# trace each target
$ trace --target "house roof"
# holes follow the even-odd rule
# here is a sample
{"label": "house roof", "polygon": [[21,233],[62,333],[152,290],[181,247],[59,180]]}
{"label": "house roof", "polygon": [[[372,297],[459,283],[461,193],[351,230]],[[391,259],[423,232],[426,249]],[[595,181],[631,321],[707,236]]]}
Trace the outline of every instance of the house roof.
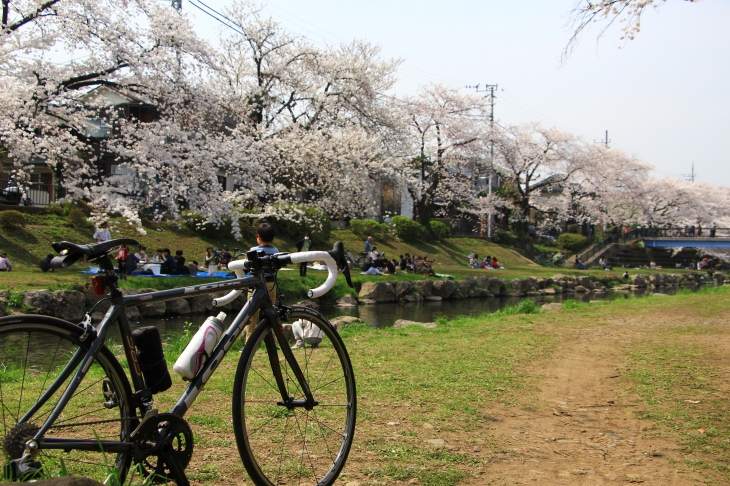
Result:
{"label": "house roof", "polygon": [[93,101],[108,106],[115,106],[128,104],[143,105],[152,105],[151,101],[136,94],[133,94],[128,91],[108,86],[99,86],[90,90],[78,99],[83,103]]}

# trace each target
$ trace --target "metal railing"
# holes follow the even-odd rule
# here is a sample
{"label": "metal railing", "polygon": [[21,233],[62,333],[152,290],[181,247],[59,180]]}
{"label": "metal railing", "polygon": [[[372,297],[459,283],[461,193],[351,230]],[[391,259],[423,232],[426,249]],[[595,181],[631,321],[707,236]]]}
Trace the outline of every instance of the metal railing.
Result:
{"label": "metal railing", "polygon": [[52,203],[58,199],[60,190],[60,186],[51,184],[35,183],[29,183],[24,186],[22,190],[12,181],[0,179],[0,204],[35,206],[46,206]]}

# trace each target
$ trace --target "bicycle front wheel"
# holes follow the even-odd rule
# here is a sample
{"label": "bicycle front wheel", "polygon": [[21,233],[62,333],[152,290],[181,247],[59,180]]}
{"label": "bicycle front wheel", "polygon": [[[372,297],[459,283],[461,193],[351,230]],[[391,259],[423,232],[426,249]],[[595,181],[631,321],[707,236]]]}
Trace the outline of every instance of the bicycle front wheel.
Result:
{"label": "bicycle front wheel", "polygon": [[[6,464],[23,456],[26,441],[30,440],[44,423],[64,392],[73,375],[64,379],[58,378],[80,348],[86,350],[86,344],[79,339],[83,332],[81,328],[65,321],[45,316],[8,316],[0,319],[0,432]],[[92,362],[85,378],[53,425],[44,436],[43,442],[85,440],[88,448],[103,441],[119,442],[129,439],[132,429],[131,391],[127,378],[115,357],[105,346]],[[79,445],[50,449],[42,446],[29,471],[20,471],[9,465],[0,473],[4,481],[21,480],[65,475],[91,478],[109,484],[122,484],[131,460],[131,453],[118,453],[78,450]],[[37,403],[42,403],[34,412],[28,413]]]}
{"label": "bicycle front wheel", "polygon": [[[259,325],[248,340],[242,354],[235,378],[233,400],[233,423],[240,455],[247,471],[257,485],[332,485],[344,466],[352,443],[356,417],[356,392],[353,371],[345,346],[331,323],[318,312],[302,307],[295,307],[291,313],[291,322],[301,319],[308,320],[322,331],[322,341],[315,346],[306,343],[300,348],[292,350],[315,400],[315,405],[308,410],[304,405],[305,396],[268,323],[264,322]],[[281,369],[281,377],[274,376],[272,365]],[[282,397],[281,386],[287,395]]]}

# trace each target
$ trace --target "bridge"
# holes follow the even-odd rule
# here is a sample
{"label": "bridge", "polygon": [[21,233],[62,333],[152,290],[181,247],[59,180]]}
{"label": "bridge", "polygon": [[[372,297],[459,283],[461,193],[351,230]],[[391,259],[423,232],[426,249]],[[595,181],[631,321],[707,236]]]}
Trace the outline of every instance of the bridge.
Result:
{"label": "bridge", "polygon": [[678,247],[693,248],[730,248],[730,237],[678,237],[666,237],[644,236],[643,239],[645,247],[658,248]]}

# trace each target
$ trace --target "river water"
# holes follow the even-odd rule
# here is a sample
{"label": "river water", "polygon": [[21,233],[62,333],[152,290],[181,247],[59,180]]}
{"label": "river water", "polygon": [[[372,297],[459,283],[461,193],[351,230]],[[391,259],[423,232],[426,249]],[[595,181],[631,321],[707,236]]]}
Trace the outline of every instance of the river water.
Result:
{"label": "river water", "polygon": [[[378,328],[392,326],[396,320],[403,319],[421,322],[432,322],[441,317],[450,319],[462,316],[476,316],[497,311],[507,306],[515,305],[525,298],[529,298],[540,304],[573,300],[583,301],[624,299],[646,295],[646,291],[629,292],[621,291],[602,294],[593,293],[562,295],[546,297],[512,297],[485,299],[478,298],[455,300],[446,300],[439,302],[405,303],[386,303],[374,305],[363,305],[356,307],[327,307],[319,310],[329,319],[340,316],[355,316],[371,326]],[[174,317],[159,319],[146,318],[138,323],[132,323],[133,327],[154,325],[159,328],[163,336],[180,332],[188,322],[195,330],[206,318],[205,314],[192,316]],[[668,294],[676,292],[677,288],[668,288],[661,291]],[[232,315],[225,321],[228,324]]]}

